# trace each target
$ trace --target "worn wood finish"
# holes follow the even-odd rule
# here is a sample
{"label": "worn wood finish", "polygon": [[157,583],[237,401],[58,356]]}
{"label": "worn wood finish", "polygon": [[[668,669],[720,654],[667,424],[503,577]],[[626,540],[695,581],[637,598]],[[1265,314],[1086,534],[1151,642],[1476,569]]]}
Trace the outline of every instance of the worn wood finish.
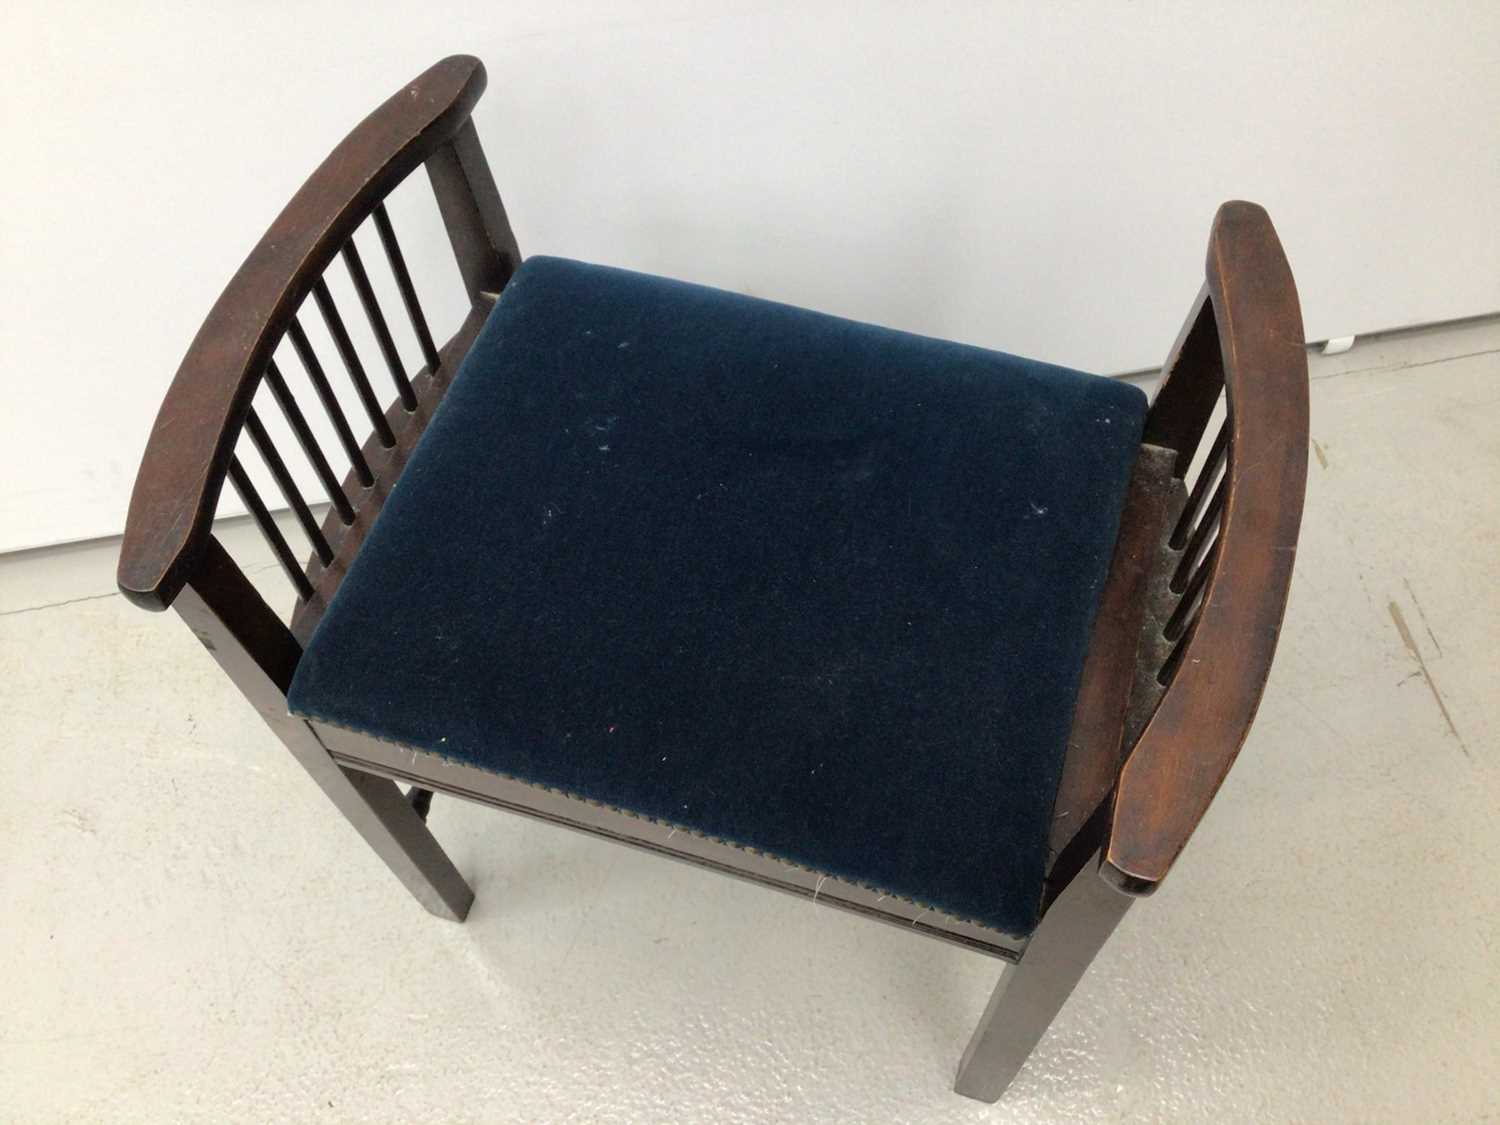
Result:
{"label": "worn wood finish", "polygon": [[1133,688],[1126,714],[1122,749],[1125,754],[1134,747],[1161,698],[1164,688],[1160,680],[1160,674],[1176,644],[1166,636],[1167,625],[1183,602],[1170,585],[1181,556],[1181,548],[1173,546],[1174,529],[1185,509],[1188,494],[1181,479],[1173,476],[1168,483],[1165,505],[1167,519],[1155,546],[1156,558],[1146,578]]}
{"label": "worn wood finish", "polygon": [[485,69],[477,59],[460,56],[443,60],[393,96],[352,131],[304,185],[271,226],[210,311],[169,388],[148,441],[130,505],[118,574],[120,590],[138,605],[159,610],[169,606],[209,536],[215,506],[239,430],[266,365],[301,302],[359,224],[392,188],[462,130],[485,85]]}
{"label": "worn wood finish", "polygon": [[1139,642],[1149,577],[1158,559],[1176,459],[1174,450],[1143,445],[1129,484],[1109,573],[1100,597],[1082,676],[1053,814],[1049,846],[1053,879],[1070,879],[1074,871],[1058,872],[1057,861],[1112,791],[1122,758],[1125,718],[1135,680]]}
{"label": "worn wood finish", "polygon": [[1230,203],[1219,209],[1210,238],[1206,286],[1148,419],[1147,434],[1179,451],[1179,476],[1185,470],[1209,420],[1220,382],[1227,400],[1229,432],[1221,503],[1215,517],[1218,535],[1200,584],[1202,603],[1169,657],[1166,691],[1121,769],[1101,872],[1117,886],[1134,894],[1151,893],[1164,878],[1231,767],[1256,712],[1276,646],[1294,560],[1305,489],[1308,439],[1308,377],[1301,319],[1294,281],[1266,211],[1250,203]]}

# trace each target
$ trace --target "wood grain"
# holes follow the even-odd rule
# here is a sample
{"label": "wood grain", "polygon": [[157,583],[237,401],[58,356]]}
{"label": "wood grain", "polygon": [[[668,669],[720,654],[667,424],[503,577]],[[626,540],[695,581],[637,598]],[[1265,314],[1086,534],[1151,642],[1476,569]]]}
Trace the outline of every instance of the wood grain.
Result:
{"label": "wood grain", "polygon": [[[1179,449],[1179,465],[1186,469],[1215,403],[1205,389],[1222,380],[1230,425],[1224,502],[1219,517],[1219,540],[1202,595],[1202,605],[1163,696],[1121,770],[1101,866],[1104,877],[1129,894],[1148,894],[1160,884],[1225,778],[1247,734],[1264,689],[1284,613],[1302,513],[1308,450],[1308,377],[1300,311],[1292,275],[1269,217],[1258,205],[1234,201],[1221,207],[1212,229],[1207,260],[1205,296],[1195,308],[1147,424],[1147,433]],[[1202,342],[1216,337],[1218,362]]]}

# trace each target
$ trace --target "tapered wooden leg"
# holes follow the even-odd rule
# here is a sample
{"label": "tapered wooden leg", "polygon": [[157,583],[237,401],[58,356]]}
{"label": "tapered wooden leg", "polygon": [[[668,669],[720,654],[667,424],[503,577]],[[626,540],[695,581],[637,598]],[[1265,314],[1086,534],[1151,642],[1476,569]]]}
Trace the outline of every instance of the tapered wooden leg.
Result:
{"label": "tapered wooden leg", "polygon": [[958,1067],[955,1091],[984,1102],[995,1102],[1010,1085],[1097,954],[1134,899],[1111,889],[1097,874],[1094,864],[1089,862],[1048,909],[1018,964],[1006,966]]}
{"label": "tapered wooden leg", "polygon": [[[394,781],[342,767],[330,758],[321,743],[317,743],[318,756],[311,764],[302,753],[293,752],[339,810],[424,908],[438,917],[461,922],[466,918],[475,895],[424,823],[421,815]],[[317,741],[310,728],[307,736]]]}
{"label": "tapered wooden leg", "polygon": [[211,539],[191,578],[173,603],[176,610],[288,749],[385,863],[426,909],[440,917],[462,922],[473,900],[473,893],[429,831],[420,812],[391,780],[344,768],[334,761],[309,724],[287,712],[286,693],[302,649],[215,539]]}

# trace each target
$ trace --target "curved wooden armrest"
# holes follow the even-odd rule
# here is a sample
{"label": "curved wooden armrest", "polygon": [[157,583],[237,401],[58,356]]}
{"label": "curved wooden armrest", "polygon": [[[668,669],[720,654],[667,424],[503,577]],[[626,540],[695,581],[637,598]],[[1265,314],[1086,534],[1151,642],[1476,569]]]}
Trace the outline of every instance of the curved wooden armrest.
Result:
{"label": "curved wooden armrest", "polygon": [[170,605],[209,538],[214,509],[242,423],[274,348],[315,281],[371,210],[405,177],[463,131],[486,84],[485,68],[477,58],[455,55],[438,62],[372,112],[332,152],[285,207],[226,287],[195,337],[165,397],[152,430],[132,494],[118,572],[118,586],[133,603],[158,611]]}
{"label": "curved wooden armrest", "polygon": [[1227,447],[1217,541],[1208,560],[1200,611],[1169,674],[1169,686],[1120,771],[1100,870],[1105,879],[1130,894],[1149,894],[1162,881],[1230,769],[1257,710],[1278,638],[1292,570],[1305,490],[1308,436],[1308,376],[1301,317],[1292,275],[1268,215],[1257,205],[1235,201],[1220,208],[1210,237],[1205,290],[1175,350],[1147,425],[1147,440],[1179,450],[1178,477],[1184,474],[1218,394],[1220,371],[1227,404]]}

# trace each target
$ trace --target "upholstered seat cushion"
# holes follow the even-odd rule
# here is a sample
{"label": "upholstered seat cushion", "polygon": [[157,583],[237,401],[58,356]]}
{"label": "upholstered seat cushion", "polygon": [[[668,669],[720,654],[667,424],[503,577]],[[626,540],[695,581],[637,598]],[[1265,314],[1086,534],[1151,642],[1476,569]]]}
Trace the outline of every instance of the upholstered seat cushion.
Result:
{"label": "upholstered seat cushion", "polygon": [[562,259],[530,258],[509,283],[306,650],[289,697],[295,712],[777,855],[1013,934],[1035,925],[1050,819],[1085,648],[1141,431],[1145,398],[1131,386],[1015,357],[870,326],[731,293]]}

